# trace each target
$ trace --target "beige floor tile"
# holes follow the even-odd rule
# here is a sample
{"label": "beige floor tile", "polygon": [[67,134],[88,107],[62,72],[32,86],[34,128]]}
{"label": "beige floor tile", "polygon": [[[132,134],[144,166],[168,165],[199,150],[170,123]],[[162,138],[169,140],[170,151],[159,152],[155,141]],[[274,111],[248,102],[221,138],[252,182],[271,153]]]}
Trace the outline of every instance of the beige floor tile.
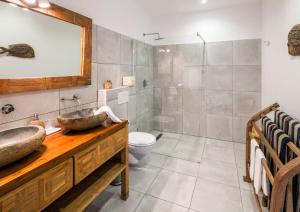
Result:
{"label": "beige floor tile", "polygon": [[134,212],[136,208],[142,199],[144,194],[134,191],[131,190],[130,193],[128,200],[126,201],[121,200],[120,195],[110,192],[106,191],[101,194],[91,205],[86,208],[85,212],[121,212],[119,211],[126,212]]}
{"label": "beige floor tile", "polygon": [[245,151],[246,149],[246,144],[238,143],[234,143],[234,149],[236,150],[240,150]]}
{"label": "beige floor tile", "polygon": [[206,138],[206,145],[211,145],[216,147],[227,148],[231,148],[231,150],[234,146],[234,143],[232,142],[225,141],[214,139]]}
{"label": "beige floor tile", "polygon": [[136,211],[137,212],[188,212],[188,209],[178,205],[162,200],[159,199],[148,195],[145,195],[143,199],[139,205]]}
{"label": "beige floor tile", "polygon": [[233,163],[233,164],[235,163],[235,159],[234,152],[233,148],[225,148],[212,145],[206,145],[205,148],[203,155],[203,158],[224,162]]}
{"label": "beige floor tile", "polygon": [[182,134],[173,133],[163,132],[161,133],[163,134],[162,138],[169,138],[180,139],[182,136]]}
{"label": "beige floor tile", "polygon": [[177,172],[183,174],[194,176],[196,177],[197,176],[197,172],[199,168],[199,163],[197,163],[185,160],[174,158],[169,158],[166,162],[163,168],[167,170]]}
{"label": "beige floor tile", "polygon": [[235,158],[237,166],[241,168],[245,168],[246,157],[246,153],[245,150],[239,149],[235,149]]}
{"label": "beige floor tile", "polygon": [[247,190],[245,190],[241,189],[242,202],[243,206],[243,211],[246,212],[254,212],[258,211],[256,204],[255,198],[251,191]]}
{"label": "beige floor tile", "polygon": [[191,209],[198,211],[221,212],[242,212],[242,205],[241,200],[240,193],[239,189],[234,187],[205,180],[199,179],[198,178],[191,205]]}
{"label": "beige floor tile", "polygon": [[150,188],[147,192],[149,194],[153,196],[170,202],[175,203],[184,207],[189,207],[191,200],[196,181],[196,178],[194,177],[189,176],[169,171],[165,170],[162,170]]}
{"label": "beige floor tile", "polygon": [[185,141],[183,142],[188,141],[196,141],[204,143],[206,142],[206,138],[202,137],[194,136],[186,135],[182,135],[180,139],[180,141]]}
{"label": "beige floor tile", "polygon": [[148,167],[136,168],[130,168],[129,172],[129,176],[130,188],[136,191],[143,192],[141,193],[145,193],[159,173],[160,169],[156,167],[146,166]]}
{"label": "beige floor tile", "polygon": [[201,161],[201,162],[198,174],[198,178],[209,180],[220,183],[237,187],[239,187],[238,174],[237,170],[236,165],[231,163],[227,163],[205,159]]}
{"label": "beige floor tile", "polygon": [[246,175],[245,168],[242,168],[238,167],[238,172],[239,184],[240,188],[246,190],[250,191],[251,190],[251,186],[250,183],[244,182],[243,177]]}
{"label": "beige floor tile", "polygon": [[185,141],[181,140],[177,145],[172,154],[172,157],[178,158],[195,162],[199,162],[201,161],[203,152],[205,145],[204,143],[198,141],[186,140]]}
{"label": "beige floor tile", "polygon": [[160,138],[154,146],[152,152],[160,154],[169,155],[173,152],[178,142],[178,140],[173,138],[162,138],[164,137]]}
{"label": "beige floor tile", "polygon": [[143,159],[142,162],[144,164],[147,166],[148,166],[151,165],[149,166],[159,167],[159,168],[163,167],[168,158],[168,156],[160,154],[155,153],[151,153]]}

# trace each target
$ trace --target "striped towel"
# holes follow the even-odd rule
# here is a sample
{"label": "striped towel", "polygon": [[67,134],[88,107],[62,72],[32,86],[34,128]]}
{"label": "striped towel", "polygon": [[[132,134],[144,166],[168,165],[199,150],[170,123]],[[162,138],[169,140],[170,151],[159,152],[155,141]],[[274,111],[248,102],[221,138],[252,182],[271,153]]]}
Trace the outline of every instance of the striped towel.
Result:
{"label": "striped towel", "polygon": [[281,129],[287,134],[288,134],[297,146],[298,147],[300,148],[300,122],[294,119],[290,116],[283,112],[279,110],[276,110],[275,113],[275,117],[274,121],[278,126]]}
{"label": "striped towel", "polygon": [[[263,117],[262,122],[262,129],[265,136],[270,143],[270,144],[275,151],[278,155],[283,164],[285,164],[289,162],[290,158],[288,157],[289,155],[287,144],[292,141],[290,137],[281,129],[280,130],[279,126],[270,119],[267,117]],[[271,171],[273,175],[276,175],[277,169],[275,165],[273,160],[269,154],[267,154],[267,160],[269,164],[270,168]],[[284,211],[292,211],[295,206],[294,204],[288,204],[286,201],[286,210]],[[280,122],[281,126],[283,126],[284,122],[279,120],[282,120],[279,115],[275,120]],[[295,194],[293,191],[293,198],[297,196]],[[270,192],[272,192],[272,186],[270,186]]]}
{"label": "striped towel", "polygon": [[[286,133],[287,133],[297,147],[300,148],[300,122],[294,119],[290,116],[283,112],[279,110],[275,110],[275,123]],[[297,176],[293,178],[293,194],[294,210],[295,212],[299,212],[300,210],[300,184],[299,186],[300,180],[300,175]],[[288,160],[294,159],[296,156],[295,154]]]}
{"label": "striped towel", "polygon": [[[275,144],[274,144],[272,135],[273,135],[275,130],[278,129],[276,124],[269,118],[265,116],[265,117],[262,118],[262,131],[265,137],[269,142],[271,146],[275,149]],[[269,166],[270,169],[273,175],[277,174],[276,173],[276,168],[273,160],[269,153],[264,148],[264,153],[266,156]]]}
{"label": "striped towel", "polygon": [[[273,147],[272,136],[274,129],[278,128],[277,127],[277,126],[272,120],[265,116],[265,117],[262,118],[262,132],[264,136],[269,142],[272,147]],[[273,160],[271,156],[266,150],[267,149],[263,149],[264,153],[265,156],[269,166],[271,172],[273,176],[275,176],[276,170],[276,168]],[[272,194],[272,186],[270,183],[270,197]]]}

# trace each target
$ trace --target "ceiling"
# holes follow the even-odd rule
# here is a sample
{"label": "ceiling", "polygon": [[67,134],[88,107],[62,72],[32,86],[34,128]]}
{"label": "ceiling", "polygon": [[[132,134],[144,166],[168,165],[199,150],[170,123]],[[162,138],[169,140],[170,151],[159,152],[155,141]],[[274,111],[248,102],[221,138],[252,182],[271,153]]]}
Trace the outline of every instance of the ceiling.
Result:
{"label": "ceiling", "polygon": [[201,0],[132,0],[148,13],[151,15],[162,15],[178,13],[196,12],[197,11],[210,10],[233,6],[243,4],[245,4],[259,2],[262,0],[207,0],[207,4],[203,4],[202,5]]}

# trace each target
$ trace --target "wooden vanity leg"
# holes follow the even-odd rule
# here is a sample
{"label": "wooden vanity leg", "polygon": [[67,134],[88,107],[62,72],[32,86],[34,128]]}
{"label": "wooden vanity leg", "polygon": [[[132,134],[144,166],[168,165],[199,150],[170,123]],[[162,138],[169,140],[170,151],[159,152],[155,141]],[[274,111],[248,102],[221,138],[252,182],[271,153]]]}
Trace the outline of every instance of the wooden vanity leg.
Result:
{"label": "wooden vanity leg", "polygon": [[[127,142],[126,147],[122,150],[121,155],[121,162],[126,165],[126,166],[125,170],[121,173],[121,182],[122,180],[121,189],[121,199],[123,200],[127,200],[129,196],[129,172],[128,155],[128,136],[127,138]],[[128,126],[127,128],[127,136],[128,134]]]}
{"label": "wooden vanity leg", "polygon": [[128,151],[125,149],[124,149],[121,154],[122,162],[127,165],[126,166],[125,170],[121,173],[121,182],[122,180],[121,189],[121,199],[123,200],[127,200],[129,195],[129,178],[128,161]]}

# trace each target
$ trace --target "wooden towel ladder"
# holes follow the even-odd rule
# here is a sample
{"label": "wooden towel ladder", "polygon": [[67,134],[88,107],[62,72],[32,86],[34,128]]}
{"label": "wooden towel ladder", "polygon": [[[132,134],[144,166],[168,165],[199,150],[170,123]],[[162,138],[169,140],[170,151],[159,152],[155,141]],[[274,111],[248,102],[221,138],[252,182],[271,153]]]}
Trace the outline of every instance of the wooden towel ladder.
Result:
{"label": "wooden towel ladder", "polygon": [[[289,197],[289,192],[291,192],[291,189],[289,189],[290,183],[295,175],[300,174],[300,149],[296,145],[291,142],[287,144],[289,148],[297,157],[286,164],[283,164],[277,154],[263,134],[262,130],[260,128],[257,124],[257,120],[258,121],[268,114],[276,110],[280,107],[278,103],[274,103],[274,104],[264,109],[257,113],[248,121],[246,131],[246,176],[244,176],[244,181],[250,183],[251,183],[249,168],[250,170],[250,143],[252,138],[256,138],[258,142],[260,147],[265,149],[266,151],[271,157],[277,169],[277,172],[274,177],[271,171],[266,160],[262,160],[263,167],[266,171],[267,176],[273,188],[272,190],[272,194],[270,198],[270,212],[282,212],[284,208],[284,204],[287,190],[287,198],[291,198],[291,194]],[[260,203],[259,197],[254,193],[257,204],[259,210],[262,211],[262,207]],[[252,182],[252,187],[254,187],[253,184]]]}

